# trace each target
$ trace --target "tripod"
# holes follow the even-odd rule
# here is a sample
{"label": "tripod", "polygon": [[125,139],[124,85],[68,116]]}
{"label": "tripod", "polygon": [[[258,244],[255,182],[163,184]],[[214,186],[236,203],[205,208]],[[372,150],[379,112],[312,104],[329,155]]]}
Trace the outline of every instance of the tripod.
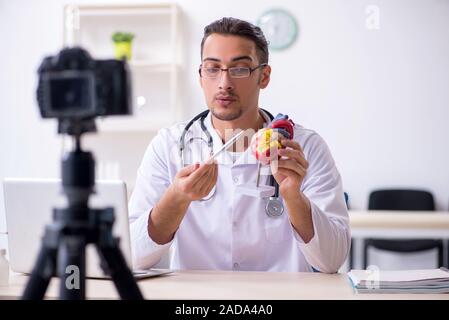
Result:
{"label": "tripod", "polygon": [[112,236],[112,226],[114,222],[114,213],[113,208],[91,209],[87,206],[89,197],[94,192],[95,176],[95,163],[92,153],[81,150],[81,133],[95,130],[95,124],[92,119],[88,121],[73,123],[68,121],[59,123],[59,132],[67,132],[75,137],[75,149],[67,153],[62,161],[62,184],[64,193],[68,200],[68,207],[61,209],[53,209],[53,223],[47,225],[39,254],[24,292],[22,299],[43,299],[52,276],[58,276],[60,280],[59,294],[61,299],[80,300],[86,298],[85,286],[86,274],[86,247],[89,243],[95,245],[101,260],[101,266],[106,275],[110,275],[121,298],[126,299],[144,299],[118,245],[119,239]]}

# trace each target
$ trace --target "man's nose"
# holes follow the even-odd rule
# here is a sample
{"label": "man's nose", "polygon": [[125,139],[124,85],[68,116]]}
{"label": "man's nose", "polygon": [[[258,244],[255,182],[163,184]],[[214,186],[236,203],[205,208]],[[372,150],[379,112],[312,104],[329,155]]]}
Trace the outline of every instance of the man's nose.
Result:
{"label": "man's nose", "polygon": [[234,85],[232,81],[232,79],[229,75],[229,73],[226,69],[225,71],[222,71],[219,80],[219,89],[224,90],[230,90],[234,89]]}

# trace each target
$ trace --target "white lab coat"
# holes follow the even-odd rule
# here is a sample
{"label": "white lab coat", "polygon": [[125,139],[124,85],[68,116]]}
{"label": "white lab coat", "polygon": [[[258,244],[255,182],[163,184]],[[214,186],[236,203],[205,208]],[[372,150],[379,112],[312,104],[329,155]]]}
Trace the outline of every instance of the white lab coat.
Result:
{"label": "white lab coat", "polygon": [[[347,257],[350,245],[349,220],[344,198],[341,178],[328,148],[323,139],[315,132],[296,124],[294,130],[294,140],[300,143],[309,167],[301,187],[302,192],[310,199],[314,231],[314,236],[308,243],[304,242],[291,225],[286,206],[284,213],[279,217],[269,217],[265,212],[266,199],[243,195],[236,191],[236,186],[245,183],[256,183],[257,163],[249,149],[233,164],[228,153],[223,153],[218,157],[219,169],[215,195],[209,200],[192,202],[172,241],[163,245],[156,244],[149,236],[147,230],[149,215],[181,167],[178,151],[178,141],[182,131],[187,123],[180,123],[170,128],[161,130],[148,146],[138,171],[136,184],[129,202],[130,220],[130,229],[134,268],[146,268],[154,266],[170,248],[170,269],[204,269],[270,271],[313,271],[312,267],[322,272],[336,273]],[[204,121],[213,138],[215,153],[223,144],[217,133],[213,128],[210,113]],[[192,136],[205,137],[198,120],[190,129],[186,141]],[[268,176],[261,178],[261,183],[268,184]],[[205,153],[208,153],[206,144],[204,144]],[[190,146],[199,146],[198,142]]]}

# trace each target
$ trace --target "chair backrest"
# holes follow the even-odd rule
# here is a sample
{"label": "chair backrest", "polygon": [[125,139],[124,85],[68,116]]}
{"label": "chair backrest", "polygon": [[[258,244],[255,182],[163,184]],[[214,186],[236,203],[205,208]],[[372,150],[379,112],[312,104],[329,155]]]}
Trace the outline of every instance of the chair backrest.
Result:
{"label": "chair backrest", "polygon": [[373,210],[399,210],[422,211],[431,211],[435,210],[434,198],[430,192],[422,190],[393,189],[392,189],[388,189],[384,190],[377,190],[370,193],[369,200],[368,209]]}
{"label": "chair backrest", "polygon": [[344,197],[347,209],[350,209],[349,202],[349,194],[346,192],[344,192]]}

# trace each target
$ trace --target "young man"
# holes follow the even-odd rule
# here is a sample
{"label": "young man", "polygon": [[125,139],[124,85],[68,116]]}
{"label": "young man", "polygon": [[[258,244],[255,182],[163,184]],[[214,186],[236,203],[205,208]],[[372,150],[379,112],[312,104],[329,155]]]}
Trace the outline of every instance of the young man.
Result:
{"label": "young man", "polygon": [[[135,189],[130,200],[131,237],[134,267],[147,268],[156,264],[171,246],[170,267],[174,269],[211,269],[267,271],[318,271],[330,273],[337,272],[348,254],[350,243],[349,221],[340,176],[327,146],[318,134],[299,125],[294,126],[294,139],[281,141],[286,148],[280,151],[281,158],[272,169],[273,175],[279,185],[281,203],[285,209],[283,215],[272,217],[265,212],[268,199],[244,195],[238,192],[238,184],[255,183],[258,167],[252,155],[247,143],[234,144],[233,152],[225,152],[216,161],[182,166],[177,153],[173,152],[172,145],[177,147],[186,122],[160,131],[150,144],[139,169]],[[194,137],[203,137],[206,141],[205,131],[210,132],[215,154],[229,138],[228,131],[237,129],[256,132],[270,120],[265,112],[259,108],[259,91],[269,85],[271,68],[268,64],[268,51],[267,42],[260,28],[244,21],[232,18],[224,18],[206,26],[201,46],[200,82],[209,111],[202,124],[198,119],[189,129],[186,141],[196,141]],[[268,184],[268,176],[261,183]]]}

